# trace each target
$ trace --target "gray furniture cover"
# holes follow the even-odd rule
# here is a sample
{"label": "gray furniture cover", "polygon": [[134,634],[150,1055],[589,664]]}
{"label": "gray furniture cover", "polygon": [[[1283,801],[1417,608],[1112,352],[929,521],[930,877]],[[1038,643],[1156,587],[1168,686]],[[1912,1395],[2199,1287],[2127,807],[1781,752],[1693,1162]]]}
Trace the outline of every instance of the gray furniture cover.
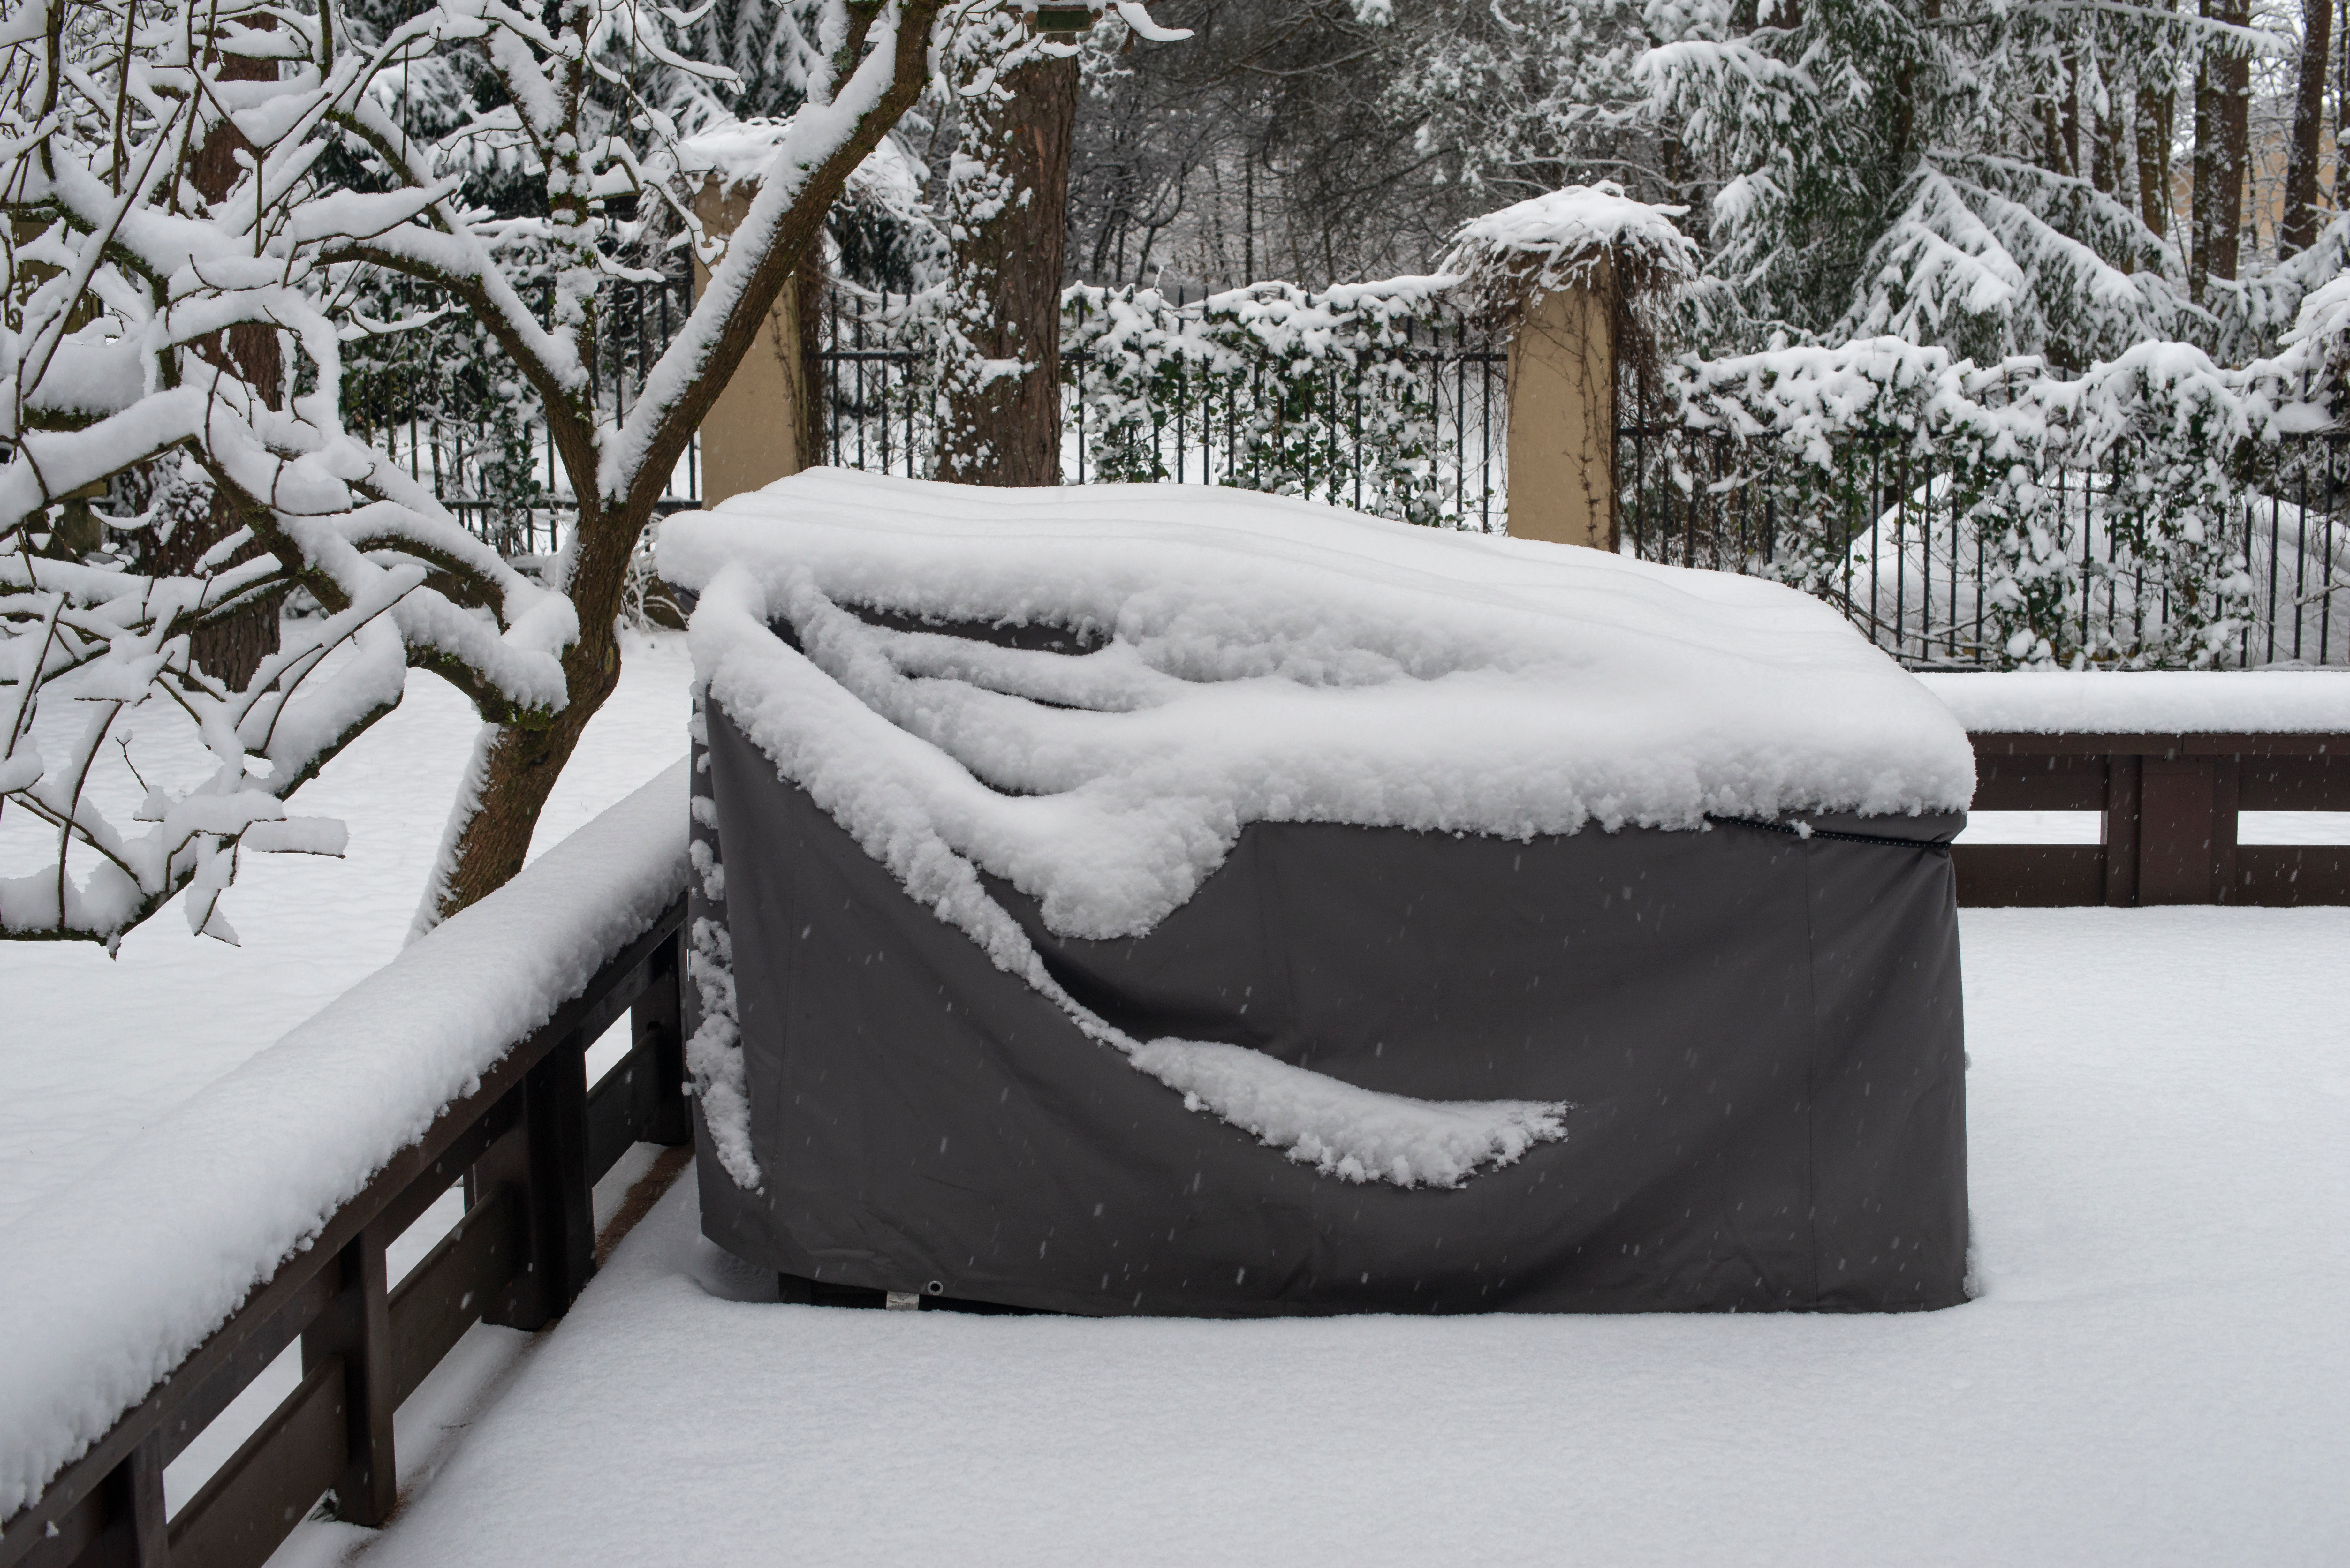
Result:
{"label": "gray furniture cover", "polygon": [[1367,1087],[1434,1099],[1526,1098],[1570,1101],[1566,1137],[1452,1189],[1342,1181],[1184,1105],[914,900],[712,703],[706,753],[725,897],[696,909],[729,927],[754,1146],[765,1180],[751,1192],[700,1160],[704,1230],[731,1252],[776,1272],[841,1284],[1071,1313],[1232,1315],[1376,1312],[1924,1309],[1962,1301],[1968,1237],[1960,961],[1949,842],[1960,815],[1712,825],[1705,832],[1596,828],[1526,841],[1319,824],[1255,823],[1191,900],[1139,940],[1063,940],[1012,887],[990,882],[1071,994],[1129,1033],[1237,1043]]}

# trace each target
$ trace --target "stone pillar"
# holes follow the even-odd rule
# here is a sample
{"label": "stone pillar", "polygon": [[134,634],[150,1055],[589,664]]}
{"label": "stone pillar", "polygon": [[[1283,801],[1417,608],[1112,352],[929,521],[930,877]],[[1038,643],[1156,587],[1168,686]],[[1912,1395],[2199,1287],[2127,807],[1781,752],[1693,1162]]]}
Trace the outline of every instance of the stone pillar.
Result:
{"label": "stone pillar", "polygon": [[[759,488],[821,461],[816,435],[814,362],[803,322],[813,323],[813,300],[796,275],[781,290],[770,311],[764,329],[701,425],[701,493],[704,505]],[[696,193],[696,213],[712,236],[729,235],[747,212],[752,191],[727,188],[712,178]],[[709,275],[698,258],[692,265],[697,300],[706,286]]]}
{"label": "stone pillar", "polygon": [[1534,294],[1524,304],[1508,349],[1507,531],[1511,536],[1586,545],[1613,552],[1617,546],[1616,467],[1616,403],[1615,287],[1612,270],[1604,259],[1594,265],[1587,286]]}

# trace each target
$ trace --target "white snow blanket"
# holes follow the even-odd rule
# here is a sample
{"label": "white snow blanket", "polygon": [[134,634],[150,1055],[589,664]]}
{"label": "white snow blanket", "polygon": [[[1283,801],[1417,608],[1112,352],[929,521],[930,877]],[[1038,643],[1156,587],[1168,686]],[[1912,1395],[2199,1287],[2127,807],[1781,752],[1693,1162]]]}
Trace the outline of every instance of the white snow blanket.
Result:
{"label": "white snow blanket", "polygon": [[2350,733],[2350,670],[2269,671],[2031,671],[1929,674],[1919,680],[1945,702],[1970,732],[2071,733]]}
{"label": "white snow blanket", "polygon": [[23,1507],[201,1345],[282,1262],[310,1243],[341,1206],[522,1039],[582,990],[598,968],[644,931],[685,887],[686,774],[681,761],[548,852],[502,889],[407,948],[399,958],[265,1050],[163,1116],[100,1168],[0,1232],[0,1515]]}
{"label": "white snow blanket", "polygon": [[[1419,529],[1313,504],[1230,489],[1145,485],[1011,492],[817,469],[664,524],[658,559],[663,576],[702,595],[691,628],[697,680],[728,716],[919,901],[1066,1010],[1082,1029],[1203,1109],[1343,1179],[1450,1186],[1564,1133],[1558,1106],[1513,1101],[1443,1105],[1373,1093],[1229,1044],[1129,1038],[1068,996],[978,873],[992,872],[1038,900],[1048,929],[1088,940],[1143,934],[1192,895],[1252,822],[1325,822],[1524,837],[1634,825],[1699,830],[1709,815],[1767,818],[1810,811],[1907,814],[1962,810],[1972,792],[1972,749],[1947,710],[1820,602],[1764,581],[1652,565],[1561,545]],[[1087,652],[1005,648],[922,625],[1063,628]],[[750,1130],[718,1114],[740,1098],[702,1095],[721,1147],[747,1152]],[[697,1035],[697,1083],[733,1075]],[[745,1153],[726,1167],[747,1188],[761,1179]]]}

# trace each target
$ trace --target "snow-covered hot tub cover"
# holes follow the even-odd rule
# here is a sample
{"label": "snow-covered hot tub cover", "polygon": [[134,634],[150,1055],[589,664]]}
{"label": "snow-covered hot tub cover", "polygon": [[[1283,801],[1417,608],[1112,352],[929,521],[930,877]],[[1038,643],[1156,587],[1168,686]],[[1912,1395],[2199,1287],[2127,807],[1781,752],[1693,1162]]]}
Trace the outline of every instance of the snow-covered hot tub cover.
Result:
{"label": "snow-covered hot tub cover", "polygon": [[704,1125],[704,1225],[738,1254],[801,1277],[1064,1310],[1244,1313],[1374,1309],[1933,1306],[1960,1299],[1966,1230],[1956,926],[1947,847],[1972,789],[1971,749],[1950,711],[1816,601],[1772,585],[1544,544],[1428,531],[1249,492],[1155,485],[1002,492],[819,469],[663,524],[660,574],[697,596],[697,1026],[689,1051]]}

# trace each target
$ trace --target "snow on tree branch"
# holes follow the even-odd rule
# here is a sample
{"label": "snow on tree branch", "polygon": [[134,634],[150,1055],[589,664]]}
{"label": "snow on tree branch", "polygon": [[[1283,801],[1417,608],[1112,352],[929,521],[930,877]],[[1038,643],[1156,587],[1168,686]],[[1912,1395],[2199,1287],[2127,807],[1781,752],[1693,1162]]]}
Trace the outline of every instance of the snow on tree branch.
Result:
{"label": "snow on tree branch", "polygon": [[[623,421],[597,404],[598,317],[610,283],[647,277],[661,235],[693,221],[678,155],[680,107],[707,124],[733,75],[697,58],[694,14],[643,0],[445,0],[414,12],[361,0],[306,9],[258,0],[7,0],[0,18],[0,936],[113,940],[182,889],[193,929],[234,940],[218,903],[245,851],[340,852],[340,828],[288,815],[286,800],[400,696],[408,669],[431,669],[467,694],[485,722],[425,923],[511,876],[546,791],[618,670],[612,627],[639,538],[679,459],[848,177],[935,76],[939,31],[996,7],[978,0],[794,0],[790,48],[804,97],[756,174],[758,192],[695,307]],[[578,521],[544,585],[513,569],[346,418],[345,348],[455,313],[504,360],[492,379],[540,405]],[[251,672],[211,665],[207,638],[292,597],[317,612],[282,623]]]}

